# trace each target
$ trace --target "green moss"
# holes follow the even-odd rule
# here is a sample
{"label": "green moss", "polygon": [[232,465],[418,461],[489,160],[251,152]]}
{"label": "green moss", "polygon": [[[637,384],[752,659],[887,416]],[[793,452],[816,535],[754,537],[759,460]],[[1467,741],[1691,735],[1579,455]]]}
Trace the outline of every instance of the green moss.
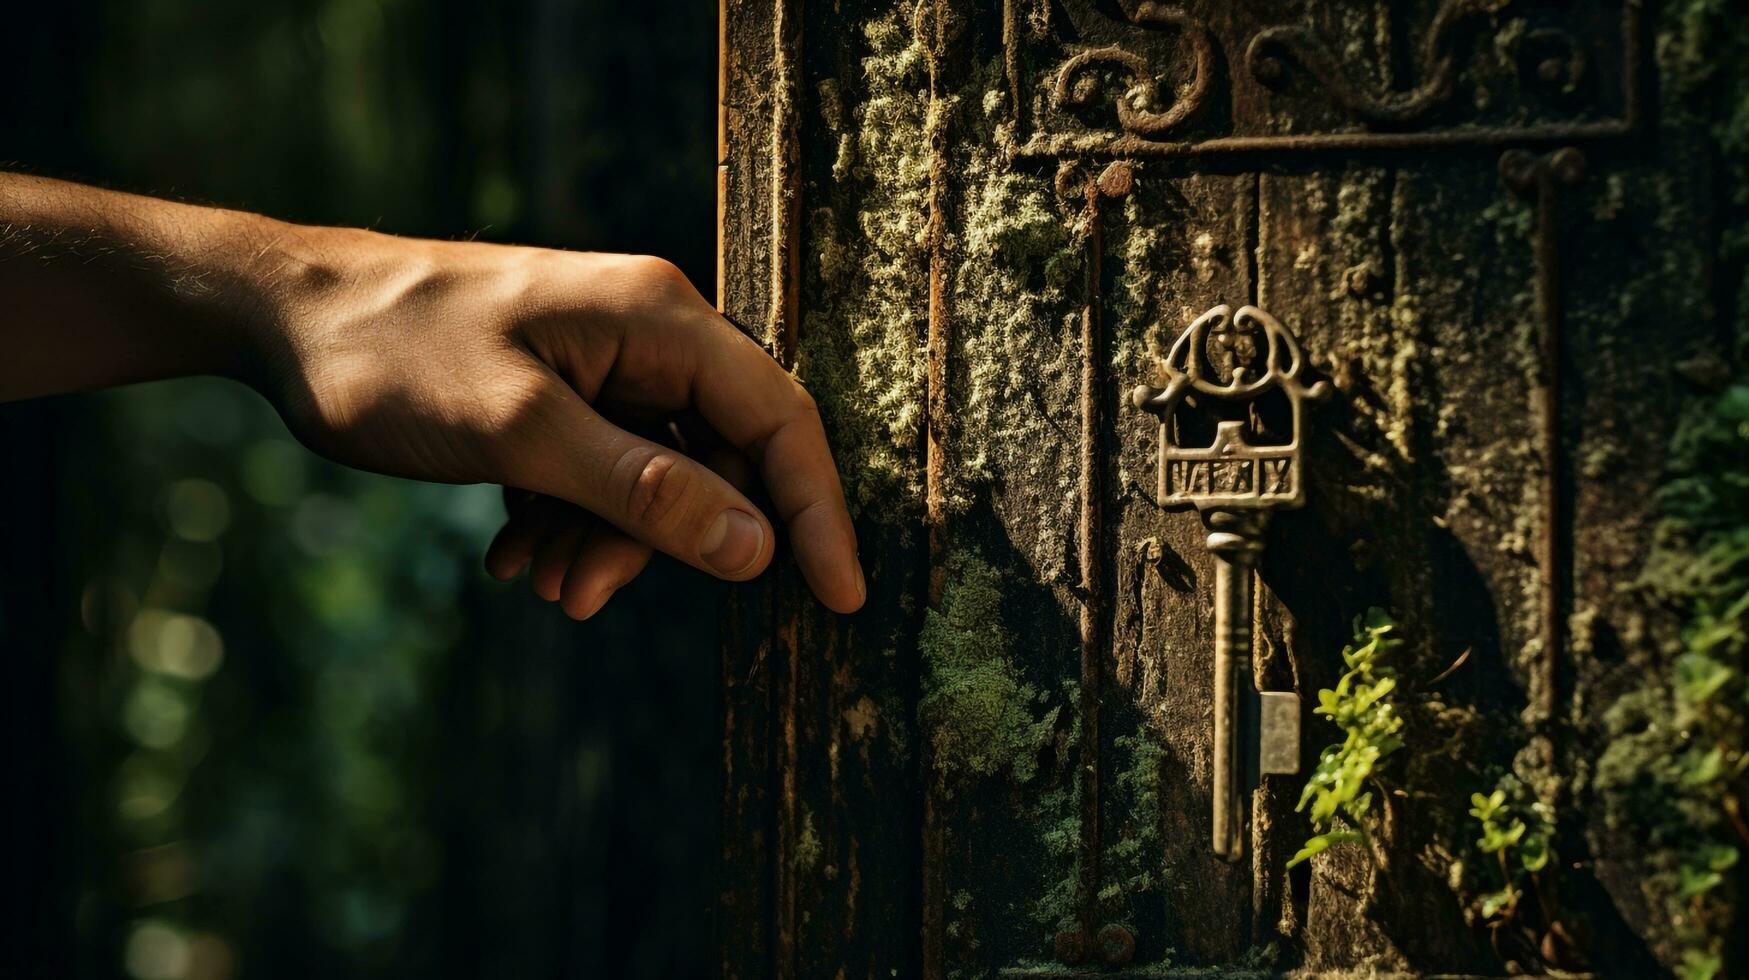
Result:
{"label": "green moss", "polygon": [[1057,930],[1074,927],[1078,914],[1079,842],[1081,825],[1078,804],[1079,797],[1077,788],[1071,782],[1053,788],[1038,796],[1034,819],[1051,866],[1061,870],[1055,877],[1046,877],[1031,908],[1032,917],[1043,935],[1053,935]]}
{"label": "green moss", "polygon": [[812,812],[804,806],[802,814],[802,825],[795,844],[793,859],[795,870],[804,875],[814,870],[818,864],[823,852],[822,843],[815,829]]}
{"label": "green moss", "polygon": [[824,189],[826,199],[858,200],[853,227],[839,219],[847,207],[819,207],[811,216],[806,256],[811,301],[805,304],[796,371],[820,400],[852,506],[860,510],[876,502],[918,499],[922,479],[917,451],[923,422],[924,370],[923,344],[928,296],[926,239],[929,148],[926,130],[929,105],[924,47],[892,16],[868,22],[864,33],[870,52],[863,60],[865,93],[848,113],[839,80],[822,82],[817,92],[822,123],[839,137],[831,187]]}
{"label": "green moss", "polygon": [[1742,801],[1749,798],[1749,684],[1744,683],[1749,664],[1749,383],[1730,388],[1710,411],[1689,415],[1678,428],[1670,456],[1671,475],[1661,495],[1665,511],[1643,578],[1644,588],[1686,618],[1681,638],[1667,649],[1667,684],[1623,696],[1608,715],[1614,737],[1599,762],[1598,785],[1613,826],[1651,841],[1647,859],[1656,870],[1644,880],[1648,898],[1668,911],[1682,950],[1685,977],[1711,977],[1721,969],[1725,937],[1735,924],[1738,890],[1728,871],[1737,864],[1743,843],[1731,825],[1742,821]]}
{"label": "green moss", "polygon": [[[1686,408],[1671,444],[1669,476],[1661,497],[1664,511],[1639,583],[1644,594],[1685,621],[1681,635],[1654,631],[1634,638],[1665,681],[1623,695],[1605,715],[1611,739],[1598,761],[1595,783],[1610,831],[1643,842],[1641,888],[1647,903],[1668,913],[1674,946],[1659,938],[1660,953],[1673,960],[1679,950],[1685,976],[1706,977],[1718,972],[1739,896],[1720,864],[1728,844],[1733,858],[1737,844],[1724,811],[1744,792],[1742,773],[1727,771],[1743,763],[1745,706],[1740,699],[1748,624],[1740,601],[1749,591],[1749,489],[1749,388],[1738,387],[1719,400],[1697,398]],[[1678,0],[1664,7],[1656,54],[1667,92],[1666,115],[1672,124],[1704,128],[1712,134],[1727,196],[1714,218],[1721,227],[1716,274],[1736,297],[1734,323],[1728,324],[1720,355],[1742,367],[1749,340],[1749,93],[1749,39],[1726,0]],[[1624,288],[1623,320],[1652,314],[1712,317],[1704,296],[1675,297],[1673,311],[1660,284],[1687,279],[1682,270],[1706,266],[1705,243],[1689,233],[1684,251],[1658,250],[1642,281]],[[1649,187],[1662,201],[1679,200],[1684,189],[1663,175]]]}
{"label": "green moss", "polygon": [[1166,750],[1151,733],[1144,730],[1132,735],[1119,735],[1115,740],[1116,749],[1127,756],[1127,762],[1115,773],[1112,783],[1112,812],[1117,820],[1116,840],[1104,849],[1102,890],[1098,896],[1107,916],[1115,919],[1127,913],[1125,901],[1158,887],[1162,871],[1161,856],[1166,850],[1162,841],[1161,776]]}
{"label": "green moss", "polygon": [[1036,775],[1038,755],[1056,729],[1060,707],[1046,707],[1047,698],[1023,678],[1009,653],[1010,639],[1000,614],[1001,593],[998,573],[974,553],[949,556],[941,608],[927,612],[919,642],[926,676],[918,713],[930,741],[932,765],[949,795],[968,782],[1001,774],[1021,784]]}
{"label": "green moss", "polygon": [[[810,199],[831,201],[809,217],[809,287],[797,373],[820,398],[854,507],[919,497],[922,479],[918,449],[923,431],[929,296],[929,181],[932,131],[947,127],[953,187],[942,248],[948,269],[946,323],[953,337],[948,384],[951,424],[942,478],[949,509],[964,510],[994,470],[994,453],[1014,458],[1045,446],[1067,446],[1052,430],[1063,422],[1039,410],[1039,386],[1072,387],[1078,307],[1070,296],[1081,270],[1075,232],[1057,210],[1048,178],[1009,167],[1011,145],[999,60],[987,64],[957,92],[929,99],[927,50],[900,14],[867,21],[859,92],[832,78],[818,87],[819,119],[838,136],[831,185]],[[1034,525],[1062,526],[1069,505],[1067,488],[1037,495]]]}
{"label": "green moss", "polygon": [[1729,0],[1673,0],[1664,7],[1657,43],[1657,63],[1670,91],[1676,96],[1674,108],[1685,122],[1704,124],[1714,137],[1725,174],[1719,184],[1726,191],[1729,208],[1719,217],[1723,230],[1720,243],[1721,275],[1729,278],[1736,294],[1735,358],[1740,365],[1749,354],[1749,180],[1749,31],[1742,30],[1740,6]]}

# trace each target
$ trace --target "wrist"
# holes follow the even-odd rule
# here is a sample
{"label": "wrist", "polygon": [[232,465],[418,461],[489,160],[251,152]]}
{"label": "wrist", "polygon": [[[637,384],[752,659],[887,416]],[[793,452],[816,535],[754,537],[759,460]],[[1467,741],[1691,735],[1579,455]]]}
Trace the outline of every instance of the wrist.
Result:
{"label": "wrist", "polygon": [[251,386],[280,406],[307,396],[318,364],[353,339],[361,311],[383,316],[392,298],[382,295],[385,285],[400,277],[408,249],[390,247],[401,239],[360,229],[299,225],[248,215],[259,224],[243,233],[253,244],[227,277],[237,290],[229,303],[234,316],[231,376]]}

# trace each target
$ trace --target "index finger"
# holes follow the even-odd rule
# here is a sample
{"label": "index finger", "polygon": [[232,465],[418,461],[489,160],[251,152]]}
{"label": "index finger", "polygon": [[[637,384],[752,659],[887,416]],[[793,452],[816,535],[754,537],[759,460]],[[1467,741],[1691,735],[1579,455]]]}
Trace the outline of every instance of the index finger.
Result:
{"label": "index finger", "polygon": [[703,342],[692,383],[693,405],[717,433],[756,462],[779,519],[788,527],[798,565],[814,593],[835,612],[851,612],[862,606],[866,589],[857,554],[855,534],[817,406],[811,395],[758,345],[714,311],[701,329]]}

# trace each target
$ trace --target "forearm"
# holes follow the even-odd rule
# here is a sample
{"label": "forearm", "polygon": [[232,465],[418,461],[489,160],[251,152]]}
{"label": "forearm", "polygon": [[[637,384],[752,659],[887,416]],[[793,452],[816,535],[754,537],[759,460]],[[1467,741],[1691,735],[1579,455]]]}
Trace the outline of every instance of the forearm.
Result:
{"label": "forearm", "polygon": [[175,203],[35,177],[0,173],[0,401],[190,374],[246,375],[275,352],[272,338],[283,292],[300,270],[281,271],[288,262],[287,244],[301,229],[252,214]]}

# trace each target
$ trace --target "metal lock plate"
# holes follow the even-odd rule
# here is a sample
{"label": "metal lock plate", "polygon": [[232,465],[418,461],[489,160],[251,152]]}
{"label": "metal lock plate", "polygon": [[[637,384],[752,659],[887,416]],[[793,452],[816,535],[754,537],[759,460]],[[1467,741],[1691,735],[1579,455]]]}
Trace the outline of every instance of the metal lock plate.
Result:
{"label": "metal lock plate", "polygon": [[1294,692],[1259,692],[1259,771],[1265,775],[1293,775],[1300,770],[1300,697]]}

